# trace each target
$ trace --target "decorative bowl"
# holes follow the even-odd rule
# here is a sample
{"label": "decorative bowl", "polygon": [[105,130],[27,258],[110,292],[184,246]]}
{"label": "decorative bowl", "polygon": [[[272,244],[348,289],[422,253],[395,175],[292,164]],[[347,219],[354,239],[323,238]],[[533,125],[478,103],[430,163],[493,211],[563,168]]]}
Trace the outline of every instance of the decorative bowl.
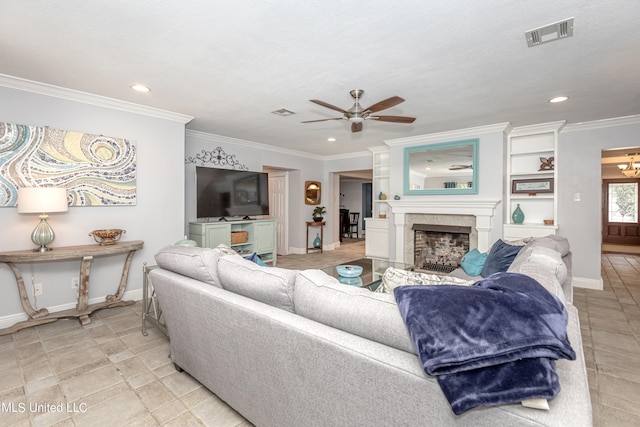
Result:
{"label": "decorative bowl", "polygon": [[126,230],[120,229],[101,229],[99,230],[95,230],[88,234],[93,237],[94,239],[99,245],[103,246],[116,244],[120,238],[122,234],[126,233]]}
{"label": "decorative bowl", "polygon": [[339,275],[339,276],[346,277],[358,277],[361,275],[363,268],[362,266],[354,265],[338,265],[340,266],[336,266],[336,270]]}
{"label": "decorative bowl", "polygon": [[353,286],[362,287],[363,283],[363,282],[362,278],[358,277],[345,277],[339,276],[338,281],[342,284]]}

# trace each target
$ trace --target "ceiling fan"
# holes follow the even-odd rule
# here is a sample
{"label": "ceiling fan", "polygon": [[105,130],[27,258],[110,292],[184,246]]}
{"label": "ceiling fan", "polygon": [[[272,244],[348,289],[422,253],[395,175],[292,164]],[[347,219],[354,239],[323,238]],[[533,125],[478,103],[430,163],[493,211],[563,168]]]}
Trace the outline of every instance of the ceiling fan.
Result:
{"label": "ceiling fan", "polygon": [[416,119],[412,117],[381,115],[374,115],[372,114],[387,109],[404,102],[403,98],[396,96],[391,97],[372,105],[367,108],[362,108],[359,101],[364,93],[363,89],[354,89],[349,92],[355,101],[353,105],[349,110],[345,110],[339,107],[332,105],[320,100],[311,99],[310,101],[330,109],[343,113],[343,117],[304,121],[301,123],[308,123],[335,120],[347,120],[351,122],[351,132],[360,132],[363,128],[363,124],[364,120],[374,120],[398,123],[413,123]]}
{"label": "ceiling fan", "polygon": [[473,169],[473,165],[466,165],[458,164],[454,164],[449,167],[449,170],[460,170],[469,169]]}

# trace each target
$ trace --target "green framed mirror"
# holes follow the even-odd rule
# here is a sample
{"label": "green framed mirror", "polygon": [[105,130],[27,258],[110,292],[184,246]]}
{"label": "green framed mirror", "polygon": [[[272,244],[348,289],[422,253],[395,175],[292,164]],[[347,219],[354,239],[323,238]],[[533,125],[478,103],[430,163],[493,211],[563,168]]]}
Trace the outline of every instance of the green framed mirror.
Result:
{"label": "green framed mirror", "polygon": [[478,138],[458,141],[409,147],[404,148],[404,195],[464,194],[478,194]]}

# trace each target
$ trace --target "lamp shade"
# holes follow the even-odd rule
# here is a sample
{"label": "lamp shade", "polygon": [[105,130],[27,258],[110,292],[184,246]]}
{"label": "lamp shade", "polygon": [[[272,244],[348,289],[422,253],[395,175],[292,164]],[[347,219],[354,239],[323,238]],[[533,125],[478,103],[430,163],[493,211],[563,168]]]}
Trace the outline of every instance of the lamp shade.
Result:
{"label": "lamp shade", "polygon": [[41,187],[24,187],[18,189],[18,213],[43,213],[64,212],[68,211],[67,189],[63,188]]}

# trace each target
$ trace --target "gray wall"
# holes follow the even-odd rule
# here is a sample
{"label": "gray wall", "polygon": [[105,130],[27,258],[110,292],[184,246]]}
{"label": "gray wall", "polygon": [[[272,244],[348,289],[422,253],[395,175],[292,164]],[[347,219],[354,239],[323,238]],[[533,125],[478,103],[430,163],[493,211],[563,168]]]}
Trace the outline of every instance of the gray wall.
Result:
{"label": "gray wall", "polygon": [[[290,150],[281,150],[267,145],[193,131],[186,131],[186,149],[185,158],[195,156],[203,151],[211,151],[220,146],[229,155],[234,155],[238,162],[246,166],[250,171],[262,171],[264,167],[280,168],[290,170],[289,185],[289,244],[291,253],[304,253],[306,246],[305,233],[306,229],[305,222],[311,220],[314,206],[304,204],[303,194],[304,182],[308,180],[319,181],[323,184],[322,203],[329,213],[332,206],[332,200],[328,191],[329,187],[324,158]],[[209,163],[185,164],[183,174],[185,178],[186,220],[184,225],[186,231],[188,222],[196,219],[195,167],[200,166],[229,168],[224,166],[219,166]],[[332,235],[325,230],[325,239]],[[327,227],[332,226],[327,216]]]}
{"label": "gray wall", "polygon": [[[558,159],[557,163],[558,175],[558,214],[559,234],[568,238],[573,252],[573,273],[576,284],[588,287],[601,287],[601,229],[602,225],[601,202],[601,158],[603,149],[634,147],[640,145],[640,117],[633,120],[615,120],[603,123],[568,126],[559,134]],[[574,201],[575,193],[580,193],[580,202]]]}
{"label": "gray wall", "polygon": [[[122,207],[71,207],[68,213],[50,215],[49,221],[57,236],[52,246],[82,245],[95,243],[88,233],[95,229],[120,228],[127,230],[122,240],[145,240],[145,247],[134,256],[127,290],[132,298],[141,297],[143,261],[154,265],[153,255],[159,249],[182,238],[184,219],[184,119],[137,106],[134,113],[131,106],[123,103],[97,101],[114,107],[92,105],[93,96],[84,96],[82,102],[0,86],[0,120],[11,123],[51,127],[57,129],[99,134],[130,139],[137,142],[137,205]],[[33,264],[33,281],[43,283],[43,295],[38,298],[38,306],[50,308],[70,305],[75,306],[75,290],[71,289],[71,278],[79,276],[79,261]],[[38,220],[36,215],[18,214],[15,207],[0,208],[0,222],[3,236],[0,240],[0,252],[35,248],[29,237]],[[121,274],[124,256],[95,258],[91,273],[90,300],[100,299],[116,290]],[[14,277],[7,265],[0,264],[0,282],[3,287],[0,302],[0,319],[23,313]],[[21,268],[30,288],[31,282],[31,267],[23,264]]]}
{"label": "gray wall", "polygon": [[[184,117],[118,103],[93,103],[90,96],[75,100],[7,87],[0,85],[0,120],[8,122],[128,138],[137,142],[138,158],[138,205],[125,207],[72,207],[67,214],[51,214],[50,221],[57,234],[54,246],[78,245],[93,243],[87,233],[98,228],[125,228],[127,240],[145,240],[145,248],[135,256],[128,287],[129,294],[139,298],[142,280],[141,267],[143,262],[153,263],[153,254],[164,245],[175,242],[183,236],[188,221],[195,219],[194,165],[185,165],[185,158],[220,146],[253,171],[266,166],[290,170],[290,245],[294,254],[305,247],[304,222],[310,220],[313,207],[303,204],[303,181],[316,180],[323,182],[323,204],[331,214],[327,215],[326,247],[336,243],[328,239],[337,240],[339,197],[339,184],[334,172],[371,169],[371,153],[363,152],[342,156],[320,157],[301,152],[285,151],[257,143],[188,131],[185,143]],[[561,132],[558,154],[558,233],[569,238],[574,254],[573,274],[578,284],[595,287],[600,285],[600,170],[601,149],[639,146],[640,118],[599,123],[568,126]],[[472,200],[501,200],[503,195],[504,133],[479,131],[471,136],[480,138],[480,194],[463,196]],[[38,298],[38,307],[64,307],[75,304],[75,291],[71,289],[70,279],[78,274],[78,261],[33,265],[34,280],[44,284],[44,295]],[[3,226],[3,237],[0,241],[0,251],[32,248],[30,233],[38,221],[34,216],[17,214],[16,208],[0,208],[0,222]],[[90,298],[96,301],[115,290],[114,277],[119,277],[122,264],[121,258],[110,257],[94,261]],[[3,297],[0,301],[0,319],[23,314],[12,272],[0,264],[0,283],[4,284]],[[402,193],[403,146],[391,147],[392,174],[390,196]],[[431,142],[444,142],[471,137],[454,130],[440,137],[428,136]],[[493,240],[500,238],[503,219],[502,205],[498,205],[493,226]],[[581,202],[573,202],[574,193],[581,193]],[[390,246],[396,240],[391,229]],[[447,199],[453,196],[426,196]]]}

